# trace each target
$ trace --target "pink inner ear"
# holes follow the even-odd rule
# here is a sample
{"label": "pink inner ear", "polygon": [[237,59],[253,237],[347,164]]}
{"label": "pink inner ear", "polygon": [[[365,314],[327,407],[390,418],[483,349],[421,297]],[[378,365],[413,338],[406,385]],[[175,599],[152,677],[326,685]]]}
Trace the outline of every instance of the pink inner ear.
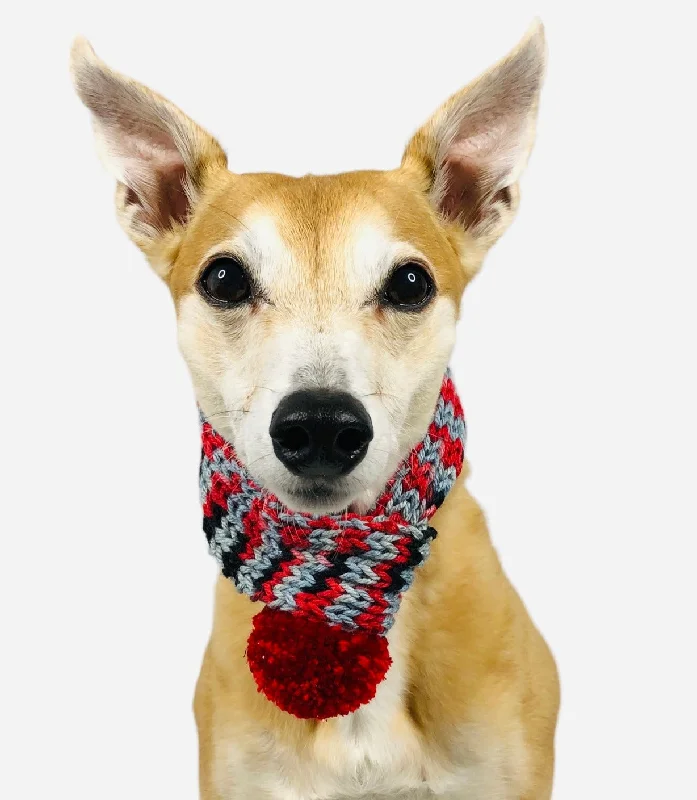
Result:
{"label": "pink inner ear", "polygon": [[476,223],[477,210],[481,202],[482,195],[481,188],[481,175],[475,163],[470,160],[456,157],[447,157],[442,165],[444,185],[444,190],[440,200],[440,208],[445,217],[453,221],[460,221],[467,226]]}
{"label": "pink inner ear", "polygon": [[445,189],[440,201],[440,210],[447,219],[461,223],[467,228],[475,230],[495,219],[502,210],[501,205],[510,208],[512,203],[512,191],[508,185],[493,191],[491,176],[484,173],[471,161],[455,159],[447,159],[443,166]]}
{"label": "pink inner ear", "polygon": [[137,214],[139,220],[157,230],[165,230],[174,224],[185,222],[189,212],[189,199],[185,191],[186,169],[182,158],[170,139],[166,148],[134,137],[128,137],[128,152],[125,156],[125,177],[128,187],[125,201],[139,207]]}
{"label": "pink inner ear", "polygon": [[159,185],[158,210],[160,220],[164,222],[167,228],[166,221],[171,220],[177,223],[184,223],[188,217],[189,209],[189,200],[185,190],[186,170],[182,162],[176,168],[166,173],[161,173]]}
{"label": "pink inner ear", "polygon": [[508,143],[505,128],[499,125],[484,133],[471,133],[461,132],[450,145],[441,165],[443,186],[440,196],[440,210],[448,219],[461,222],[466,227],[474,228],[487,221],[496,203],[503,202],[508,206],[511,201],[511,192],[507,186],[496,189],[512,166],[512,150]]}

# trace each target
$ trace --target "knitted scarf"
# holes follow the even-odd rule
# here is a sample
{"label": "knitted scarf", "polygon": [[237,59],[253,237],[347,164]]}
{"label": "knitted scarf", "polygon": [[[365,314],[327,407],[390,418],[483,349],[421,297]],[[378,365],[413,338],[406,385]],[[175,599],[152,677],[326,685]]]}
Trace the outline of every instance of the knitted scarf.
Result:
{"label": "knitted scarf", "polygon": [[459,476],[464,457],[465,425],[461,404],[448,371],[445,375],[430,427],[391,478],[369,514],[346,512],[315,516],[292,511],[253,479],[230,445],[203,417],[200,484],[204,518],[203,525],[211,553],[237,589],[265,606],[254,618],[245,656],[259,690],[283,710],[303,719],[323,719],[349,713],[372,699],[391,662],[385,637],[399,608],[401,597],[412,583],[415,568],[427,558],[436,531],[428,523]]}

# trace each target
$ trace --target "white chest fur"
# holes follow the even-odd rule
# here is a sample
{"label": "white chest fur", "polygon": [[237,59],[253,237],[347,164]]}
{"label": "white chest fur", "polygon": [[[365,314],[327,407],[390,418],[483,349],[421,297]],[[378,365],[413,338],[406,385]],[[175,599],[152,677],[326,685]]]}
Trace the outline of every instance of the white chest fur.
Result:
{"label": "white chest fur", "polygon": [[287,747],[270,731],[251,731],[245,736],[219,740],[216,747],[216,782],[221,800],[398,800],[517,800],[516,786],[520,765],[518,742],[493,744],[483,730],[466,724],[457,732],[448,756],[435,755],[435,749],[415,726],[405,707],[404,657],[394,629],[390,635],[390,649],[394,663],[372,702],[352,715],[320,723],[313,738],[302,752]]}

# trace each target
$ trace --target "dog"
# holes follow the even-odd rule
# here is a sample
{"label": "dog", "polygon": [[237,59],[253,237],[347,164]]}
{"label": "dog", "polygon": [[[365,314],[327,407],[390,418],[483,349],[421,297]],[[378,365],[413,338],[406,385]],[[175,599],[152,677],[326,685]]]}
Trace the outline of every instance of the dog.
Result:
{"label": "dog", "polygon": [[[542,25],[537,22],[511,54],[447,100],[410,140],[397,169],[295,178],[277,174],[232,174],[218,141],[162,96],[105,66],[84,39],[72,46],[71,69],[77,93],[91,113],[102,158],[117,183],[116,204],[119,223],[168,286],[176,308],[179,346],[190,371],[201,411],[230,443],[258,482],[294,510],[315,514],[351,509],[365,512],[428,426],[453,346],[462,292],[514,216],[519,203],[519,179],[532,147],[547,50]],[[216,587],[215,618],[193,702],[200,743],[200,791],[202,800],[286,800],[393,799],[545,800],[551,796],[559,689],[554,658],[500,566],[482,512],[460,478],[433,518],[439,536],[404,599],[388,638],[393,663],[374,699],[353,713],[322,721],[296,719],[259,694],[245,662],[245,647],[257,605],[221,576]],[[351,399],[370,420],[362,459],[340,475],[297,474],[271,442],[270,423],[283,398],[297,391]],[[406,264],[410,286],[398,277]]]}

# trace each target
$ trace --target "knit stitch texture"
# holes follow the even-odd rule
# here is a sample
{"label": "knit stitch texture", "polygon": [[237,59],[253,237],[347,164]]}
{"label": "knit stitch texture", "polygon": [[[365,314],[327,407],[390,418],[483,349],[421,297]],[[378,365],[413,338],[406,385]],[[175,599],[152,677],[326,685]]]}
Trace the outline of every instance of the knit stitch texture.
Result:
{"label": "knit stitch texture", "polygon": [[455,482],[462,468],[466,430],[462,407],[449,372],[445,375],[433,417],[426,434],[401,464],[369,513],[363,515],[347,512],[316,516],[292,511],[254,480],[236,455],[233,447],[203,417],[200,486],[204,517],[203,526],[212,554],[239,591],[277,611],[314,618],[347,631],[363,630],[383,637],[392,625],[402,595],[412,583],[415,568],[427,558],[435,531],[428,523]]}

